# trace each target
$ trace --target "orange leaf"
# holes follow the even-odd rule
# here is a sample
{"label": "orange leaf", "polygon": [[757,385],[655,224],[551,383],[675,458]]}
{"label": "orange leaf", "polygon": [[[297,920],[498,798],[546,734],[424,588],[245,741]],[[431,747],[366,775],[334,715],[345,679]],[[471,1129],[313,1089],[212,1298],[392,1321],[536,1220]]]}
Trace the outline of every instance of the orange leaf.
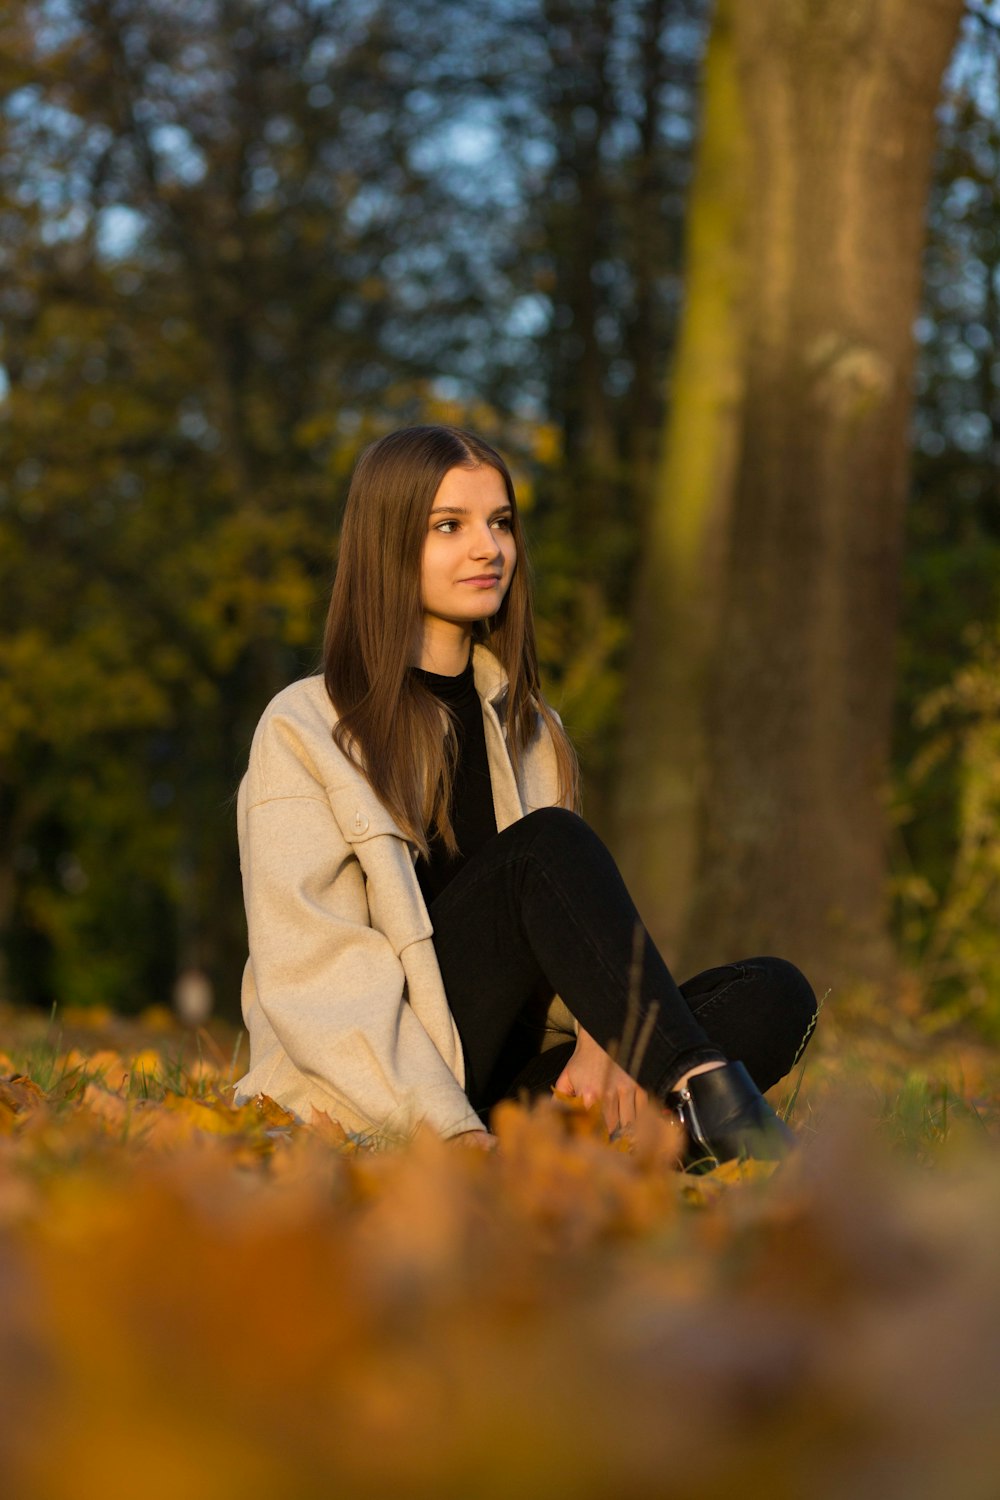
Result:
{"label": "orange leaf", "polygon": [[258,1118],[268,1126],[282,1128],[290,1127],[296,1124],[296,1116],[281,1106],[267,1094],[259,1093],[252,1102],[254,1110]]}
{"label": "orange leaf", "polygon": [[339,1121],[332,1119],[328,1112],[312,1106],[309,1126],[312,1133],[321,1141],[340,1150],[349,1149],[356,1149],[356,1143],[352,1141]]}

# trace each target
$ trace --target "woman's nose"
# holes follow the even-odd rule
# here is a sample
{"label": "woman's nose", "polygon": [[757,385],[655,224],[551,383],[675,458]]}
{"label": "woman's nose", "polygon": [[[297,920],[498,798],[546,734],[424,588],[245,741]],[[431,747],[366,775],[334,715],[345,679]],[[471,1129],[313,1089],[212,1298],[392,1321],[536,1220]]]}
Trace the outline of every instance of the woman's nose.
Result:
{"label": "woman's nose", "polygon": [[476,529],[472,539],[471,551],[475,557],[493,557],[498,555],[500,549],[496,534],[487,523]]}

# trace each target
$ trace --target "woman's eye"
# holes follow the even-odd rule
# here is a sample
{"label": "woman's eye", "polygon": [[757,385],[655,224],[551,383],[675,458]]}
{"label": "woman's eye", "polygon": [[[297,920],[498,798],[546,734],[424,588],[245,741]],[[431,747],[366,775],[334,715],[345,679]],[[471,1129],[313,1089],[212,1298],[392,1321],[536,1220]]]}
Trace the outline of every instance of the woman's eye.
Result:
{"label": "woman's eye", "polygon": [[[457,520],[447,520],[436,524],[434,529],[443,534],[450,535],[459,528],[460,524]],[[495,518],[490,524],[494,527],[509,532],[512,527],[512,518],[508,516]]]}

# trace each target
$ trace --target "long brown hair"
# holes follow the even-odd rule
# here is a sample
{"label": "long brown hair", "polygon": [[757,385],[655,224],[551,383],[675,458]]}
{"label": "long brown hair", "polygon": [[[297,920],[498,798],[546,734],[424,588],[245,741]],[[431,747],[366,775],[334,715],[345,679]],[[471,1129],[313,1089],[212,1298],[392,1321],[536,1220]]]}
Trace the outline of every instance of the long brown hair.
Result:
{"label": "long brown hair", "polygon": [[339,747],[359,764],[376,794],[427,858],[429,832],[437,831],[450,853],[457,849],[449,813],[457,754],[455,719],[409,669],[416,659],[422,629],[421,562],[429,512],[437,490],[449,469],[487,466],[500,473],[509,499],[517,559],[512,580],[496,616],[473,624],[473,641],[486,645],[503,667],[509,680],[506,704],[507,744],[515,774],[541,714],[552,738],[557,762],[560,803],[579,808],[579,773],[573,746],[541,696],[532,610],[528,558],[512,480],[504,459],[484,441],[461,429],[441,425],[400,429],[370,444],[361,454],[352,477],[342,523],[337,566],[324,637],[324,678],[339,719],[332,732]]}

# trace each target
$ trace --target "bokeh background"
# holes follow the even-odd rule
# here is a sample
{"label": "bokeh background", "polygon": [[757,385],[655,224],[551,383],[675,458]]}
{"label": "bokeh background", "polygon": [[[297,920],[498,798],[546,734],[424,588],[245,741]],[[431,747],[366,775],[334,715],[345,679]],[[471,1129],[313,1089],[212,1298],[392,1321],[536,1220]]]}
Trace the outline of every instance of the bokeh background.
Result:
{"label": "bokeh background", "polygon": [[774,947],[807,966],[819,993],[855,993],[1000,1035],[1000,5],[949,0],[754,0],[242,0],[30,0],[2,6],[0,173],[0,1000],[136,1012],[207,981],[219,1013],[235,1019],[245,942],[233,805],[255,721],[274,692],[315,667],[346,482],[361,445],[404,422],[459,421],[498,443],[514,465],[531,540],[546,687],[582,751],[586,813],[611,843],[671,964],[683,968]]}

